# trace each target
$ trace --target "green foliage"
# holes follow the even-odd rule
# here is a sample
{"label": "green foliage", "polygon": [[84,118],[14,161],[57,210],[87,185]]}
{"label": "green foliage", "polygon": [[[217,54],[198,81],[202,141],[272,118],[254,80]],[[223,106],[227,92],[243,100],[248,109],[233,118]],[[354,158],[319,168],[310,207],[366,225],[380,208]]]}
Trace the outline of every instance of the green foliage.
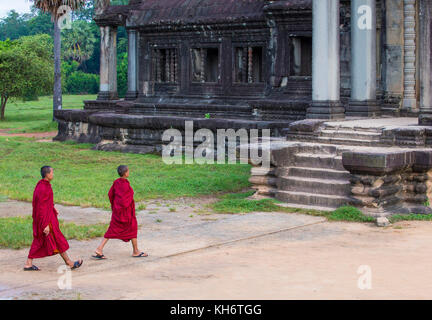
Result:
{"label": "green foliage", "polygon": [[[31,216],[21,217],[0,218],[0,248],[22,249],[31,245],[33,238],[32,222],[33,220]],[[102,237],[106,231],[108,225],[104,224],[84,225],[77,225],[73,223],[66,223],[60,220],[60,228],[67,239],[69,240],[73,239],[78,240],[86,240],[98,237]]]}
{"label": "green foliage", "polygon": [[127,87],[128,67],[128,55],[127,53],[123,53],[119,55],[118,66],[118,91],[119,97],[124,97],[127,91]]}
{"label": "green foliage", "polygon": [[[75,71],[80,71],[91,74],[99,74],[100,68],[100,29],[92,19],[94,12],[94,1],[86,1],[83,7],[76,11],[72,12],[73,19],[72,30],[62,29],[62,57],[66,59],[65,63],[70,63],[74,60],[79,61],[79,65],[77,69],[66,71],[67,75],[64,74],[65,71],[63,67],[62,81],[63,92],[68,94],[67,85],[68,76]],[[12,39],[13,40],[25,36],[41,34],[47,34],[53,37],[53,23],[51,20],[51,15],[35,8],[30,14],[18,14],[17,12],[11,11],[8,16],[0,20],[0,40]],[[118,56],[118,93],[123,98],[127,90],[127,35],[125,27],[119,27],[117,36],[118,42],[117,48]],[[37,96],[32,89],[27,91],[29,92],[22,94],[26,100],[36,100]],[[93,88],[84,88],[78,84],[79,91],[74,88],[74,92],[96,92]],[[116,5],[127,4],[129,0],[112,0],[111,4]],[[83,82],[87,82],[90,78],[86,78]]]}
{"label": "green foliage", "polygon": [[12,98],[25,98],[30,96],[34,97],[39,95],[46,94],[52,90],[53,82],[53,68],[52,51],[53,47],[51,39],[49,35],[39,35],[33,36],[22,37],[18,40],[15,40],[13,44],[6,42],[1,45],[0,56],[0,89],[2,116],[8,100]]}
{"label": "green foliage", "polygon": [[66,92],[70,94],[97,94],[99,90],[99,75],[85,73],[81,71],[76,71],[67,76],[66,81]]}
{"label": "green foliage", "polygon": [[327,217],[329,221],[340,221],[361,222],[374,222],[375,218],[368,216],[364,215],[358,208],[348,206],[344,206],[339,208],[334,211]]}
{"label": "green foliage", "polygon": [[78,71],[79,63],[76,61],[63,61],[61,66],[62,72],[62,76],[67,77],[68,77],[73,73],[77,71]]}
{"label": "green foliage", "polygon": [[3,41],[7,39],[10,39],[14,40],[20,37],[25,35],[29,35],[29,29],[26,22],[26,16],[20,14],[14,10],[11,10],[6,17],[0,20],[0,40]]}
{"label": "green foliage", "polygon": [[432,215],[416,214],[410,214],[408,215],[394,215],[388,218],[391,223],[395,223],[401,221],[432,221]]}
{"label": "green foliage", "polygon": [[62,55],[63,59],[67,59],[75,61],[81,63],[89,59],[93,54],[96,43],[96,38],[90,25],[90,24],[85,21],[73,21],[71,29],[66,29],[62,30]]}

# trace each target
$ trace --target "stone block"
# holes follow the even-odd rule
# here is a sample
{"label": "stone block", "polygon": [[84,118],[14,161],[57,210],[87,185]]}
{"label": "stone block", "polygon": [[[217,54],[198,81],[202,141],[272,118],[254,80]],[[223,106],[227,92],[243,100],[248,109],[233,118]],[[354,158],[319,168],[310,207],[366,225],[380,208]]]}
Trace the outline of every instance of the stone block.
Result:
{"label": "stone block", "polygon": [[378,227],[386,227],[390,225],[390,221],[385,217],[379,217],[376,219],[376,223]]}

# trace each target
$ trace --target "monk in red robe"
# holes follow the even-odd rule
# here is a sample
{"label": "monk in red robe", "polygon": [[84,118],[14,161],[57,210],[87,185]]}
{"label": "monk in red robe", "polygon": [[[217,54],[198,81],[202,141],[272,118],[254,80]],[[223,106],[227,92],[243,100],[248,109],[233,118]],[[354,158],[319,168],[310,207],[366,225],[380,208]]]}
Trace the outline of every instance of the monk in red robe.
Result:
{"label": "monk in red robe", "polygon": [[103,255],[103,250],[109,239],[118,239],[127,242],[132,241],[133,251],[132,256],[136,258],[147,257],[148,253],[141,252],[138,248],[137,238],[138,226],[135,211],[134,192],[128,180],[129,174],[129,168],[123,165],[118,167],[117,171],[120,177],[119,179],[115,180],[108,194],[112,210],[112,216],[110,225],[99,247],[95,251],[96,255],[92,256],[94,258],[100,260],[107,258]]}
{"label": "monk in red robe", "polygon": [[66,252],[69,248],[69,244],[61,232],[59,227],[59,223],[57,217],[59,212],[54,208],[53,191],[50,183],[53,179],[54,175],[54,169],[48,166],[44,166],[41,170],[42,179],[37,183],[33,196],[33,240],[27,261],[24,267],[24,271],[39,271],[40,269],[33,264],[33,259],[43,258],[57,254],[60,254],[66,264],[72,269],[77,269],[83,264],[83,259],[74,262],[69,258]]}

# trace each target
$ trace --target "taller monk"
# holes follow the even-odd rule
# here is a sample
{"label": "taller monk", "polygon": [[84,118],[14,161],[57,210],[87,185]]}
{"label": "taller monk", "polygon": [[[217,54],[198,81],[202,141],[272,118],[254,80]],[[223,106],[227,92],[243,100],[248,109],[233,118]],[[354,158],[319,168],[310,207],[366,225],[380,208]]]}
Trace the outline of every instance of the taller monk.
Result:
{"label": "taller monk", "polygon": [[128,166],[122,165],[117,168],[117,172],[120,177],[113,184],[109,191],[108,196],[111,204],[112,214],[110,225],[99,247],[95,250],[95,254],[92,257],[99,260],[106,259],[103,253],[104,247],[110,239],[119,239],[125,242],[132,241],[133,251],[132,256],[136,258],[147,257],[148,253],[141,252],[138,248],[137,237],[138,227],[135,210],[134,192],[128,180],[129,174]]}
{"label": "taller monk", "polygon": [[39,271],[40,269],[33,264],[33,259],[43,258],[57,254],[60,254],[67,266],[74,270],[78,268],[84,263],[82,259],[74,262],[69,258],[66,252],[69,248],[69,244],[60,230],[58,219],[58,211],[54,208],[53,193],[51,182],[54,177],[54,171],[52,167],[46,166],[41,168],[42,179],[36,185],[33,196],[33,240],[27,261],[24,267],[24,271]]}

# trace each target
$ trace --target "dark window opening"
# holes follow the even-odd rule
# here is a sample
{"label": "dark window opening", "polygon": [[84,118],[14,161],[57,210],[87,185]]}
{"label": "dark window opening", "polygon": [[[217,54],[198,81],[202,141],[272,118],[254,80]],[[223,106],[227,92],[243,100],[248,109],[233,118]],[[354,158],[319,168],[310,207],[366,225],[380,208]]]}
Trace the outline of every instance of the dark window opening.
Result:
{"label": "dark window opening", "polygon": [[263,82],[262,66],[263,62],[263,47],[235,47],[235,70],[234,68],[235,75],[235,82],[242,83],[256,83]]}
{"label": "dark window opening", "polygon": [[192,82],[211,82],[216,83],[219,79],[219,48],[195,48],[191,50],[192,72]]}
{"label": "dark window opening", "polygon": [[176,83],[178,80],[178,64],[177,49],[155,49],[153,53],[153,80],[158,83]]}
{"label": "dark window opening", "polygon": [[312,37],[292,37],[291,62],[291,66],[290,75],[295,76],[312,76]]}

